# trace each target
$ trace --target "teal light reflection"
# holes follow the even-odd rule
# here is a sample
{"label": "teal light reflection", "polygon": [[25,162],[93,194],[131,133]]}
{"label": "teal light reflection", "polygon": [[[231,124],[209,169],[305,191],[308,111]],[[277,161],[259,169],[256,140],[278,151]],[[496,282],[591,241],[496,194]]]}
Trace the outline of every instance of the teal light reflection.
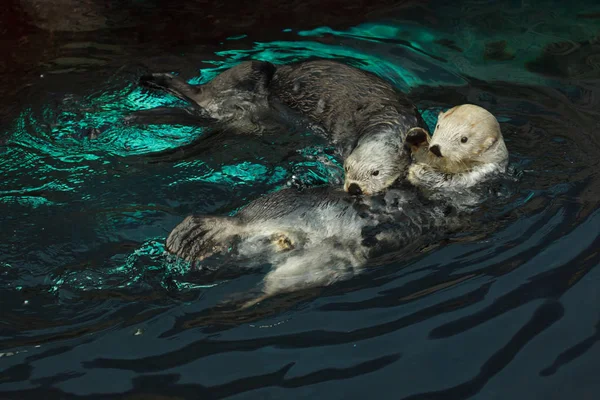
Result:
{"label": "teal light reflection", "polygon": [[[26,108],[14,123],[0,160],[0,201],[5,207],[50,208],[72,204],[73,199],[92,202],[97,196],[85,182],[93,182],[101,188],[108,174],[117,181],[127,174],[115,173],[115,159],[142,155],[180,147],[203,135],[204,128],[176,125],[138,125],[126,123],[125,118],[130,112],[158,107],[180,107],[184,102],[168,94],[142,90],[133,82],[117,89],[107,88],[80,98],[66,96],[57,104],[49,104],[38,110]],[[382,76],[404,91],[420,86],[462,85],[472,77],[488,81],[501,79],[511,82],[548,85],[550,79],[527,71],[522,65],[556,38],[541,34],[531,29],[506,37],[466,30],[447,32],[408,23],[390,24],[369,22],[342,31],[324,27],[292,33],[292,29],[284,29],[287,38],[300,40],[256,42],[251,49],[217,51],[205,64],[212,65],[188,81],[193,84],[204,84],[223,71],[243,61],[253,59],[282,64],[313,58],[340,60]],[[316,146],[297,150],[303,160],[275,166],[263,164],[258,160],[210,166],[200,158],[171,164],[174,171],[168,180],[160,183],[171,188],[184,183],[221,184],[237,187],[264,184],[271,190],[277,190],[287,185],[292,174],[305,183],[341,184],[343,172],[340,160],[326,153],[323,147]],[[136,221],[151,217],[141,210],[123,216],[111,215],[96,228],[104,230],[98,239],[104,241],[119,241],[118,233],[137,234],[139,248],[111,259],[111,269],[66,272],[54,281],[54,292],[66,284],[84,290],[126,287],[141,284],[153,274],[161,273],[182,278],[191,269],[189,264],[171,260],[164,253],[164,237],[148,239]],[[514,53],[514,57],[500,62],[484,58],[486,42],[507,41],[507,51]],[[439,107],[420,110],[431,132],[435,128]],[[178,278],[174,280],[178,289],[193,289],[201,287]],[[246,34],[227,38],[231,41],[246,39]],[[328,35],[328,43],[319,41]]]}

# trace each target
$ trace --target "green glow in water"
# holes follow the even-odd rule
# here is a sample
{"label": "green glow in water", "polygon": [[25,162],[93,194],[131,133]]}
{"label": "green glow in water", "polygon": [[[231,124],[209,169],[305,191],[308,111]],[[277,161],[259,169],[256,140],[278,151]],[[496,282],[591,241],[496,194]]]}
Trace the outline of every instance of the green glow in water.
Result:
{"label": "green glow in water", "polygon": [[437,35],[423,27],[414,24],[406,23],[401,26],[394,26],[385,24],[367,23],[356,27],[352,27],[345,31],[334,30],[328,27],[321,27],[311,30],[303,31],[299,31],[297,35],[306,37],[319,36],[327,34],[335,36],[357,38],[364,40],[374,40],[378,41],[385,40],[403,40],[408,41],[417,48],[425,48],[430,47],[431,43],[438,39],[440,35]]}
{"label": "green glow in water", "polygon": [[174,167],[189,170],[194,170],[193,174],[188,174],[180,179],[175,179],[168,184],[168,186],[177,186],[183,183],[198,182],[225,184],[234,186],[243,185],[251,185],[258,182],[270,184],[276,184],[281,182],[287,175],[287,170],[283,167],[279,166],[271,167],[260,164],[248,162],[242,162],[238,164],[228,165],[223,165],[220,170],[215,170],[210,168],[203,162],[199,160],[194,160],[177,163]]}
{"label": "green glow in water", "polygon": [[445,111],[445,108],[434,107],[436,108],[424,109],[419,110],[427,126],[431,135],[434,131],[437,123],[438,116],[440,112]]}
{"label": "green glow in water", "polygon": [[249,35],[244,34],[240,34],[242,35],[232,36],[225,39],[228,40],[239,40],[244,38],[248,36]]}
{"label": "green glow in water", "polygon": [[229,68],[243,60],[252,59],[266,61],[278,64],[284,64],[315,56],[326,59],[335,59],[344,60],[366,70],[384,76],[402,89],[407,89],[423,83],[416,75],[392,62],[381,57],[359,51],[359,50],[346,47],[307,41],[277,41],[266,43],[256,43],[253,49],[247,50],[225,50],[214,53],[226,59],[220,66]]}
{"label": "green glow in water", "polygon": [[235,165],[227,165],[223,166],[222,170],[204,178],[205,182],[223,183],[224,182],[235,186],[241,184],[248,184],[258,182],[274,183],[279,181],[288,174],[285,169],[281,167],[276,167],[272,169],[264,165],[247,162],[243,162]]}
{"label": "green glow in water", "polygon": [[233,176],[243,181],[253,181],[257,177],[264,176],[267,171],[267,167],[263,165],[248,162],[244,162],[233,166],[224,166],[221,172],[225,175]]}
{"label": "green glow in water", "polygon": [[[440,79],[439,84],[450,85],[458,83],[459,77],[469,76],[488,81],[499,80],[526,84],[555,85],[553,79],[532,72],[523,67],[525,63],[543,52],[546,45],[563,40],[556,33],[557,24],[553,24],[553,34],[540,34],[544,24],[533,27],[526,24],[527,29],[487,30],[472,31],[467,23],[460,29],[445,31],[407,22],[392,25],[384,23],[366,23],[344,30],[335,30],[328,27],[321,27],[311,30],[296,32],[299,36],[307,38],[327,35],[340,38],[340,45],[355,51],[359,49],[366,53],[387,58],[398,66],[402,65],[413,73],[421,78],[423,84],[434,84],[434,79]],[[486,58],[486,48],[491,43],[506,43],[506,52],[511,57],[495,60]],[[413,49],[423,54],[415,54],[417,60],[406,60],[393,56],[392,52],[394,48]],[[581,42],[594,35],[594,28],[586,27],[581,25],[577,34]],[[444,71],[446,75],[443,79],[431,77],[435,74],[433,66]],[[364,42],[376,42],[382,51],[363,46]],[[569,34],[562,37],[574,37],[574,28],[569,28]],[[448,80],[449,74],[454,75],[457,81]],[[425,70],[426,74],[419,74],[419,69]]]}
{"label": "green glow in water", "polygon": [[71,271],[67,270],[52,278],[52,282],[48,290],[51,293],[57,294],[61,289],[78,290],[84,291],[110,289],[121,289],[130,287],[152,279],[158,279],[160,285],[167,286],[166,280],[175,284],[178,290],[195,290],[215,285],[199,285],[183,280],[189,272],[191,267],[189,263],[180,260],[166,254],[164,246],[164,238],[154,238],[144,242],[141,246],[126,256],[124,262],[114,268],[90,269],[82,271]]}
{"label": "green glow in water", "polygon": [[[16,120],[6,146],[1,146],[0,171],[0,201],[4,207],[15,206],[35,209],[65,205],[46,193],[76,196],[86,202],[96,200],[97,194],[84,191],[86,183],[92,181],[101,187],[109,173],[111,179],[119,180],[127,175],[113,170],[114,157],[141,155],[182,146],[204,134],[201,127],[170,125],[138,125],[125,123],[124,117],[133,111],[165,106],[178,107],[185,103],[171,95],[142,90],[133,82],[118,89],[105,88],[82,98],[66,97],[57,105],[49,105],[39,110],[25,109]],[[204,63],[213,65],[188,81],[193,84],[204,84],[223,71],[243,61],[253,59],[282,64],[313,58],[340,60],[382,76],[404,91],[421,85],[446,86],[466,84],[468,76],[487,81],[499,80],[549,86],[551,79],[526,71],[522,64],[556,38],[536,32],[535,28],[502,37],[495,33],[476,33],[467,29],[450,33],[407,23],[397,25],[369,23],[343,30],[322,27],[286,35],[290,39],[299,37],[300,41],[279,41],[255,43],[251,49],[219,51]],[[148,239],[137,221],[157,216],[157,211],[139,210],[128,212],[105,213],[94,228],[102,241],[120,241],[123,235],[138,235],[133,240],[143,243],[132,252],[116,255],[110,262],[111,268],[81,271],[68,271],[52,280],[53,293],[66,286],[83,290],[132,287],[161,274],[169,277],[181,291],[206,287],[183,281],[191,266],[187,263],[169,258],[164,252],[164,237]],[[303,161],[271,167],[256,160],[210,167],[201,158],[173,163],[174,172],[166,185],[171,187],[190,182],[226,184],[232,186],[265,184],[276,190],[287,184],[292,173],[305,183],[339,183],[343,176],[340,160],[325,152],[323,146],[298,149]],[[483,56],[487,42],[506,40],[515,57],[507,61],[491,61]],[[431,133],[434,129],[440,107],[420,110]],[[311,40],[326,35],[333,39],[327,44]],[[246,35],[227,38],[232,41],[243,39]],[[166,278],[160,283],[165,287]]]}

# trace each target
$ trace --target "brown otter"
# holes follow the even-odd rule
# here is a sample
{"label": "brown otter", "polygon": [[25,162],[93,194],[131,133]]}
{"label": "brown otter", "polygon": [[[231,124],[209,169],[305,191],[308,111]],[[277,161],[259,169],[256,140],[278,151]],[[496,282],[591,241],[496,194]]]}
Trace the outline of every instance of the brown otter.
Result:
{"label": "brown otter", "polygon": [[214,120],[239,132],[260,132],[260,120],[264,115],[280,112],[282,106],[293,109],[323,127],[327,138],[336,148],[345,165],[345,190],[353,194],[374,194],[385,189],[405,173],[410,161],[409,153],[403,144],[408,128],[417,126],[425,127],[425,123],[417,109],[408,98],[386,81],[371,73],[337,62],[325,60],[317,60],[277,66],[265,61],[247,61],[225,71],[204,85],[190,85],[180,78],[167,73],[156,73],[142,77],[140,81],[143,86],[161,89],[189,102],[196,108],[192,112],[203,118]]}

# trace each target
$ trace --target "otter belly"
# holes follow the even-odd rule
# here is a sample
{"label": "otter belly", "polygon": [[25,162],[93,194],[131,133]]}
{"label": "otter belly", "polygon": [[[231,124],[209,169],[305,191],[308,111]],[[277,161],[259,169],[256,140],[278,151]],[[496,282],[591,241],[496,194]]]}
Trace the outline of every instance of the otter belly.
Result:
{"label": "otter belly", "polygon": [[316,188],[298,192],[290,188],[266,195],[254,201],[234,216],[189,216],[172,231],[167,240],[167,250],[181,258],[194,262],[200,262],[211,256],[225,256],[244,265],[250,262],[271,264],[271,270],[263,280],[262,291],[267,295],[309,287],[325,285],[353,276],[360,272],[371,259],[403,249],[420,240],[428,234],[439,235],[454,220],[445,216],[442,205],[422,203],[414,193],[406,190],[391,190],[383,195],[364,198],[351,197],[338,190],[327,188]]}

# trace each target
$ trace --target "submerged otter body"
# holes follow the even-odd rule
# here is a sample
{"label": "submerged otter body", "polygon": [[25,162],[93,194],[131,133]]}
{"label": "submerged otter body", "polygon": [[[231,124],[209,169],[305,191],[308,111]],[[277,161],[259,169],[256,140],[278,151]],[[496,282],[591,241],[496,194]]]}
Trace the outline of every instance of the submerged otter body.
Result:
{"label": "submerged otter body", "polygon": [[446,229],[457,225],[461,216],[449,213],[448,205],[442,202],[427,202],[410,189],[390,189],[381,195],[364,197],[349,196],[341,190],[321,187],[309,189],[301,192],[291,189],[284,189],[264,196],[252,202],[235,216],[189,216],[170,233],[165,246],[169,252],[191,262],[198,262],[216,255],[226,256],[243,265],[269,263],[273,267],[263,280],[262,291],[265,296],[311,287],[327,285],[356,275],[374,258],[405,249],[412,245],[422,245],[424,240],[440,234]]}
{"label": "submerged otter body", "polygon": [[419,112],[406,96],[394,88],[391,84],[371,73],[335,61],[317,60],[277,66],[267,62],[257,61],[244,62],[222,73],[204,85],[190,85],[181,79],[169,74],[153,74],[142,78],[141,82],[146,86],[161,89],[189,102],[195,107],[192,112],[208,120],[213,120],[233,128],[236,132],[249,133],[260,133],[260,120],[266,115],[281,112],[281,107],[288,107],[320,125],[328,138],[344,161],[346,176],[345,190],[355,194],[374,194],[388,187],[406,172],[411,157],[404,145],[405,133],[412,127],[425,125]]}

